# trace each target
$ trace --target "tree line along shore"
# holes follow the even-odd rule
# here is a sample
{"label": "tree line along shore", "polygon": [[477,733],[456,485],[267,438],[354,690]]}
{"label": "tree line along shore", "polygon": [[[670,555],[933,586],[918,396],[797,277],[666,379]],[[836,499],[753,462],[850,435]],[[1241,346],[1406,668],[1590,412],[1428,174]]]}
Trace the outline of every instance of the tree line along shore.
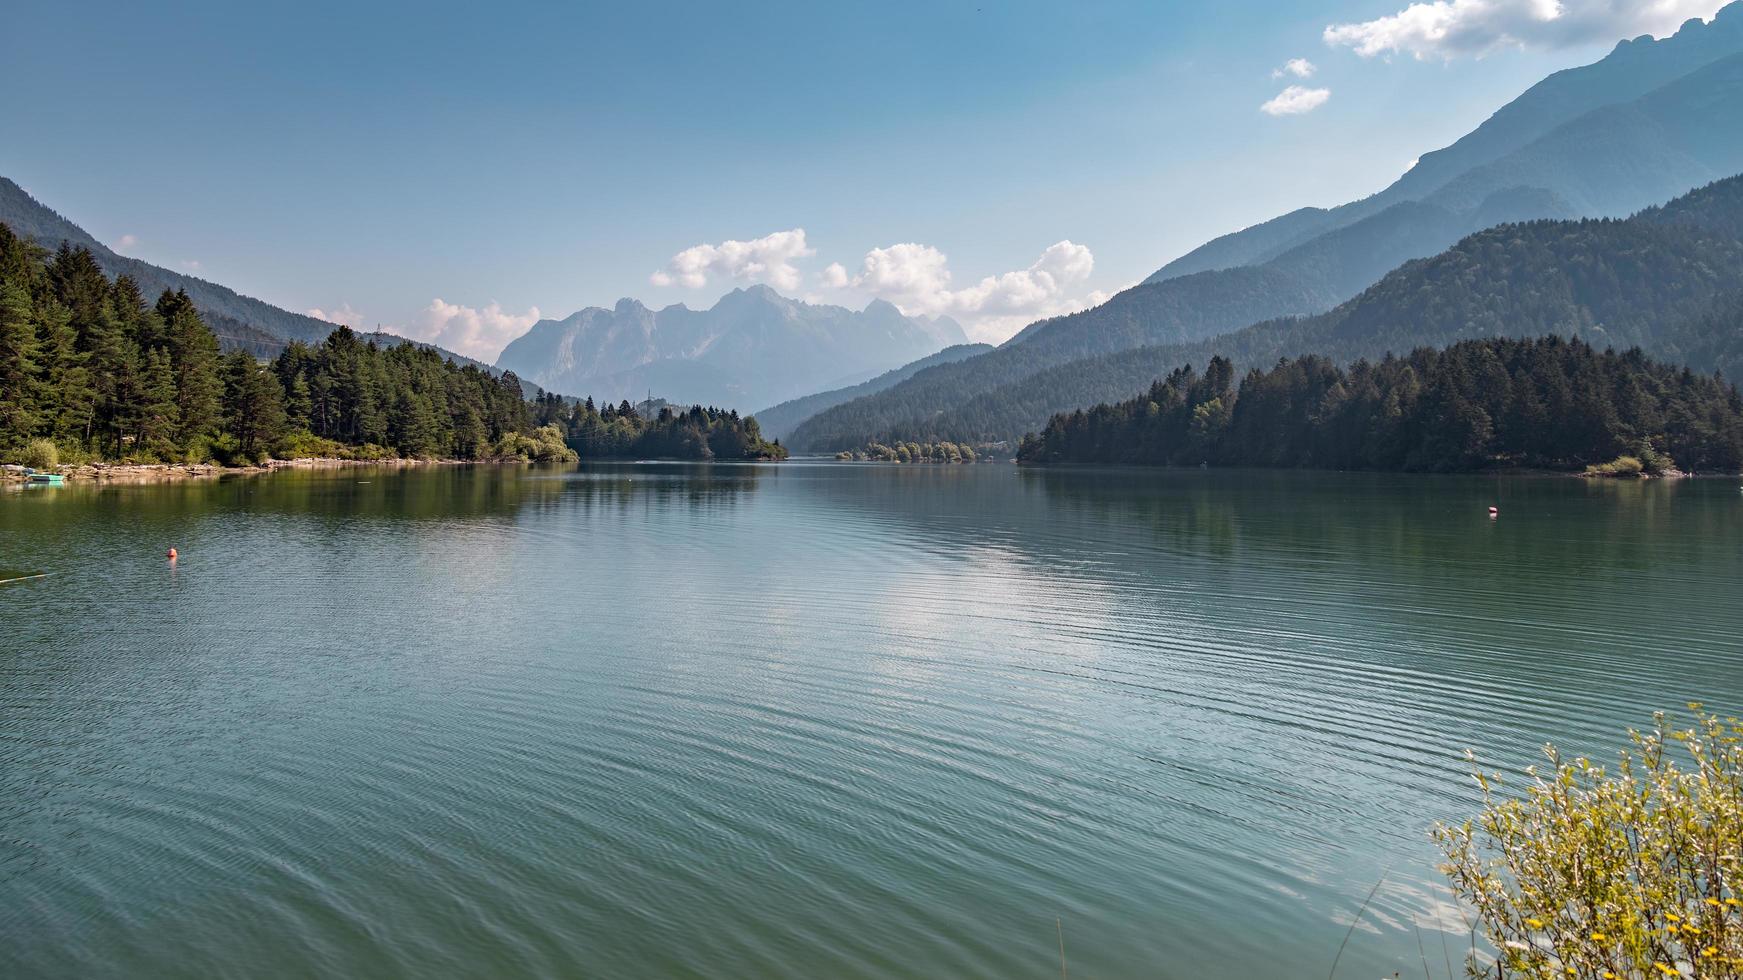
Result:
{"label": "tree line along shore", "polygon": [[454,364],[435,350],[409,342],[382,348],[339,326],[322,344],[293,343],[267,363],[243,351],[224,353],[186,293],[165,291],[151,303],[129,277],[107,278],[90,251],[65,245],[51,255],[0,223],[0,462],[40,469],[72,468],[80,476],[117,472],[106,463],[196,473],[203,467],[246,468],[275,460],[320,459],[335,462],[551,460],[622,456],[697,459],[778,459],[786,450],[762,438],[753,419],[715,408],[663,409],[645,418],[627,403],[603,407],[542,392],[529,400],[517,377]]}
{"label": "tree line along shore", "polygon": [[[339,326],[320,344],[293,342],[269,362],[237,350],[226,355],[186,293],[166,291],[150,303],[129,277],[107,278],[89,251],[64,245],[52,255],[0,225],[0,464],[69,471],[75,478],[130,479],[188,476],[295,460],[322,460],[327,465],[415,460],[526,461],[626,458],[761,460],[786,458],[786,448],[763,438],[754,417],[710,407],[647,409],[527,392],[512,372],[497,374],[409,341],[383,348]],[[1447,472],[1510,469],[1630,476],[1743,471],[1743,399],[1727,380],[1654,361],[1639,351],[1600,351],[1581,341],[1551,337],[1535,340],[1483,339],[1343,366],[1324,356],[1297,357],[1235,379],[1230,360],[1213,356],[1203,372],[1177,368],[1132,400],[1059,414],[1022,440],[1015,455],[1022,464],[1202,465]],[[990,456],[986,447],[939,441],[874,443],[836,458],[898,462],[969,462]]]}
{"label": "tree line along shore", "polygon": [[1683,472],[1737,473],[1743,466],[1743,397],[1718,374],[1706,375],[1654,361],[1638,350],[1600,351],[1578,339],[1548,337],[1534,340],[1484,339],[1341,367],[1323,356],[1300,357],[1248,372],[1237,385],[1230,361],[1215,356],[1202,373],[1180,367],[1131,400],[1055,415],[1043,431],[1023,438],[1017,460],[1032,465],[1086,464],[1197,465],[1439,472],[1509,469],[1582,473],[1594,476],[1674,475]]}

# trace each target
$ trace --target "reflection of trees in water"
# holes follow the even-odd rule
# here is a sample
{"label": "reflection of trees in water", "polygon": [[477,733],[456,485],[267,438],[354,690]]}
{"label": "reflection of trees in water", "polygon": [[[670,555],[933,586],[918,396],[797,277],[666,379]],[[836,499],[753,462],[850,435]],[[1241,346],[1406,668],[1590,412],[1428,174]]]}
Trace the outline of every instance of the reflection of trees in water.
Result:
{"label": "reflection of trees in water", "polygon": [[597,465],[478,464],[301,470],[160,483],[74,486],[31,502],[38,506],[0,511],[11,518],[52,524],[121,517],[142,522],[247,514],[312,517],[341,527],[349,521],[368,520],[407,522],[508,518],[529,513],[556,513],[567,507],[632,506],[638,501],[704,507],[728,505],[756,487],[760,474],[756,466],[707,465],[671,466],[645,464]]}
{"label": "reflection of trees in water", "polygon": [[1141,472],[1114,470],[1038,470],[1024,467],[1017,470],[1019,484],[1032,496],[1038,491],[1050,509],[1092,519],[1127,541],[1134,532],[1142,531],[1168,551],[1196,552],[1225,557],[1234,553],[1240,542],[1241,532],[1238,514],[1245,501],[1223,489],[1199,480],[1168,486]]}
{"label": "reflection of trees in water", "polygon": [[[1528,661],[1575,654],[1565,629],[1626,618],[1622,608],[1660,608],[1667,615],[1697,623],[1713,616],[1714,582],[1743,578],[1743,557],[1722,544],[1743,535],[1743,508],[1736,507],[1735,489],[1706,481],[1590,482],[1570,477],[1463,477],[1222,470],[1018,469],[988,466],[903,471],[842,467],[854,479],[822,480],[782,490],[848,513],[847,520],[874,520],[891,547],[1019,561],[1037,575],[1097,582],[1141,596],[1156,587],[1214,605],[1232,603],[1276,624],[1304,617],[1299,628],[1339,637],[1342,620],[1358,631],[1387,630],[1406,637],[1424,629],[1485,638],[1496,649],[1537,651]],[[1486,513],[1492,503],[1502,510],[1493,522]]]}
{"label": "reflection of trees in water", "polygon": [[625,513],[636,510],[645,511],[680,505],[695,512],[734,507],[744,495],[757,489],[767,467],[756,464],[732,464],[594,463],[572,469],[566,479],[550,481],[561,485],[561,498],[547,502],[558,507],[579,505],[582,509],[609,508]]}
{"label": "reflection of trees in water", "polygon": [[[1344,558],[1378,565],[1374,570],[1431,578],[1460,563],[1498,566],[1499,573],[1562,564],[1611,574],[1644,570],[1652,563],[1648,546],[1662,535],[1689,533],[1691,520],[1715,534],[1737,532],[1735,507],[1720,508],[1718,496],[1688,481],[1591,481],[1562,477],[1466,477],[1219,470],[1023,469],[1018,482],[1045,497],[1051,507],[1094,515],[1105,525],[1144,530],[1165,547],[1226,556],[1248,553],[1259,559],[1325,562]],[[1485,510],[1491,503],[1502,508],[1498,520],[1489,521]],[[1511,534],[1508,522],[1526,526]]]}

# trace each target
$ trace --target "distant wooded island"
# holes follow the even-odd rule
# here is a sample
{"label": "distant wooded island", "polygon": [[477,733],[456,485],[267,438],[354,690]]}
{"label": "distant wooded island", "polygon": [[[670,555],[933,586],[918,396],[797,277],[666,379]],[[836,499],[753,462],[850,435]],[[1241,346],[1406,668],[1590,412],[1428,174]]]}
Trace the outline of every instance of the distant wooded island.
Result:
{"label": "distant wooded island", "polygon": [[1520,468],[1592,472],[1597,475],[1669,473],[1679,467],[1697,471],[1737,472],[1743,465],[1743,400],[1734,386],[1717,377],[1652,361],[1638,350],[1600,352],[1584,341],[1551,337],[1534,340],[1486,339],[1341,367],[1323,356],[1305,356],[1247,373],[1237,386],[1229,359],[1213,357],[1202,374],[1181,366],[1134,399],[1055,415],[1042,433],[1024,437],[1017,458],[1027,464],[1227,465],[1234,466],[1449,472]]}
{"label": "distant wooded island", "polygon": [[936,443],[897,443],[894,447],[874,442],[861,450],[839,452],[836,457],[839,461],[857,461],[915,463],[974,463],[980,458],[973,446],[945,441]]}

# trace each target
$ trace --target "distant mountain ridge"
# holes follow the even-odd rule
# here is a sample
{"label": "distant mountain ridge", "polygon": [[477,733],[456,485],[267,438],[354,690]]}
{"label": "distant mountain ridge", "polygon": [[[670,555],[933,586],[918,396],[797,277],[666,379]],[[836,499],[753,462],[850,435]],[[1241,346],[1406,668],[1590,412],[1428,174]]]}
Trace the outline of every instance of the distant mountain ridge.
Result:
{"label": "distant mountain ridge", "polygon": [[[921,372],[884,392],[824,411],[796,428],[791,439],[800,450],[836,449],[896,438],[919,440],[944,417],[956,417],[955,442],[968,437],[986,400],[1008,405],[1013,386],[1074,361],[1148,347],[1191,344],[1229,330],[1246,313],[1253,322],[1320,313],[1348,299],[1406,260],[1434,255],[1487,226],[1537,219],[1625,213],[1743,169],[1743,6],[1728,5],[1712,23],[1690,22],[1671,39],[1627,41],[1599,63],[1551,76],[1484,124],[1490,128],[1439,153],[1426,173],[1447,173],[1455,161],[1473,166],[1432,189],[1426,176],[1338,210],[1333,221],[1305,209],[1210,244],[1094,309],[1032,324],[995,352]],[[1202,269],[1210,254],[1258,261]],[[1134,388],[1099,390],[1096,400],[1117,400]],[[981,420],[1004,433],[996,411]],[[1622,103],[1602,104],[1618,94],[1630,99]]]}
{"label": "distant mountain ridge", "polygon": [[147,295],[154,296],[164,290],[186,290],[220,338],[241,347],[257,344],[282,346],[289,339],[315,341],[325,337],[336,325],[311,317],[286,311],[219,285],[116,253],[76,224],[36,200],[10,179],[0,176],[0,219],[18,234],[52,250],[64,242],[89,249],[108,275],[127,275],[136,280]]}
{"label": "distant mountain ridge", "polygon": [[678,304],[654,311],[634,299],[621,299],[612,310],[591,306],[561,320],[542,320],[505,348],[496,365],[547,387],[613,400],[656,394],[684,403],[695,402],[749,410],[862,378],[967,341],[961,327],[949,318],[908,317],[886,301],[874,300],[862,311],[796,301],[760,285],[731,291],[705,311]]}
{"label": "distant mountain ridge", "polygon": [[[260,357],[274,356],[293,339],[315,344],[326,338],[339,325],[302,314],[293,313],[212,282],[118,254],[71,221],[32,197],[13,181],[0,176],[0,220],[21,236],[52,250],[63,242],[90,250],[105,273],[113,277],[125,275],[135,280],[146,295],[153,298],[165,290],[186,292],[225,350],[244,349]],[[433,349],[458,364],[493,370],[488,364],[427,344],[387,333],[359,331],[360,338],[385,346],[408,342]]]}
{"label": "distant mountain ridge", "polygon": [[798,424],[825,409],[882,391],[929,367],[951,363],[991,351],[994,347],[988,344],[963,344],[950,347],[858,384],[802,396],[754,413],[765,436],[784,440]]}
{"label": "distant mountain ridge", "polygon": [[[1483,338],[1573,337],[1601,348],[1640,348],[1660,359],[1735,378],[1743,376],[1743,178],[1733,176],[1622,220],[1587,219],[1506,224],[1474,234],[1440,255],[1407,263],[1352,300],[1318,316],[1269,320],[1215,338],[1110,353],[1046,368],[930,415],[908,414],[886,435],[892,440],[1006,441],[1045,425],[1053,414],[1120,398],[1187,364],[1202,367],[1215,355],[1230,358],[1238,368],[1264,368],[1286,358],[1317,354],[1340,364]],[[801,452],[851,446],[855,425],[823,414],[796,431],[789,442]]]}
{"label": "distant mountain ridge", "polygon": [[1710,63],[1743,52],[1743,2],[1739,0],[1719,10],[1711,22],[1689,20],[1675,34],[1660,40],[1647,36],[1619,42],[1609,55],[1591,64],[1562,70],[1547,77],[1501,108],[1477,128],[1445,148],[1423,154],[1414,167],[1388,187],[1370,197],[1331,209],[1303,208],[1213,240],[1164,265],[1146,281],[1157,281],[1204,271],[1265,262],[1328,231],[1353,223],[1400,202],[1425,199],[1463,174],[1506,157],[1561,126],[1604,106],[1633,101]]}

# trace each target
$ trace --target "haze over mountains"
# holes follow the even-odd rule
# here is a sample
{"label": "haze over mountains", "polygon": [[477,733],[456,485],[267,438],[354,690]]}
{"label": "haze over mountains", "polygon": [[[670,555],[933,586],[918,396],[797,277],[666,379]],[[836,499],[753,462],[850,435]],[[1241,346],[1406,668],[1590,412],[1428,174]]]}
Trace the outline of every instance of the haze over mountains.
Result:
{"label": "haze over mountains", "polygon": [[932,366],[951,363],[994,350],[991,344],[976,343],[955,345],[928,356],[891,370],[859,384],[798,397],[755,412],[763,433],[770,438],[785,439],[798,424],[825,409],[887,389]]}
{"label": "haze over mountains", "polygon": [[999,441],[1037,430],[1054,414],[1121,399],[1185,364],[1203,367],[1215,354],[1231,358],[1239,368],[1265,368],[1281,359],[1316,353],[1339,363],[1490,337],[1576,336],[1599,348],[1639,346],[1656,358],[1734,377],[1743,376],[1743,176],[1721,181],[1626,220],[1586,219],[1503,225],[1471,236],[1438,256],[1406,263],[1357,297],[1322,315],[1266,321],[1235,332],[1188,343],[1151,346],[1058,364],[989,390],[924,418],[907,405],[903,415],[876,416],[887,407],[870,398],[809,420],[789,440],[800,451],[850,443],[865,426],[890,425],[889,440]]}
{"label": "haze over mountains", "polygon": [[[1170,345],[1190,345],[1253,323],[1324,311],[1354,295],[1402,262],[1438,253],[1479,229],[1526,219],[1622,215],[1743,170],[1743,3],[1733,3],[1708,24],[1692,20],[1671,38],[1627,41],[1594,65],[1558,73],[1533,87],[1455,145],[1425,156],[1409,174],[1377,195],[1333,210],[1304,209],[1214,241],[1168,265],[1141,284],[1086,312],[1034,323],[994,352],[921,371],[887,390],[828,409],[794,429],[792,443],[801,450],[832,450],[894,439],[1009,439],[1022,432],[1012,424],[1037,426],[1053,413],[1127,395],[1134,387],[1120,352]],[[1097,358],[1096,370],[1072,362]]]}
{"label": "haze over mountains", "polygon": [[[1583,224],[1577,219],[1623,217],[1743,170],[1743,5],[1739,0],[1707,23],[1692,20],[1670,38],[1623,41],[1603,60],[1546,77],[1452,145],[1424,155],[1409,172],[1375,195],[1331,209],[1304,208],[1204,244],[1094,309],[1035,322],[1001,346],[972,345],[951,319],[910,316],[880,300],[859,311],[787,298],[764,286],[733,290],[708,309],[649,308],[632,298],[538,323],[504,349],[493,369],[514,371],[531,386],[609,401],[656,397],[766,413],[765,428],[803,450],[832,450],[891,440],[1009,441],[1057,412],[1122,397],[1181,363],[1222,352],[1255,364],[1284,355],[1368,356],[1472,336],[1561,332],[1603,343],[1632,344],[1702,367],[1743,368],[1727,327],[1743,300],[1725,287],[1723,275],[1743,275],[1722,230],[1661,217],[1689,206],[1655,209],[1624,223]],[[271,355],[293,340],[319,342],[335,324],[272,306],[210,282],[118,254],[0,177],[0,221],[48,248],[67,242],[90,249],[106,273],[132,276],[148,294],[185,289],[226,347]],[[1574,262],[1623,282],[1641,268],[1675,283],[1641,281],[1639,302],[1607,292],[1608,285],[1558,272],[1557,262]],[[1737,190],[1726,182],[1687,199],[1726,208]]]}
{"label": "haze over mountains", "polygon": [[[260,357],[274,356],[292,340],[318,344],[339,325],[287,310],[237,292],[225,286],[116,253],[73,222],[35,199],[10,179],[0,176],[0,221],[16,233],[52,251],[63,243],[88,249],[106,275],[131,277],[149,298],[166,291],[185,291],[225,350],[243,349]],[[489,365],[435,346],[384,333],[358,331],[362,338],[386,345],[410,342],[437,350],[456,363],[490,369]]]}
{"label": "haze over mountains", "polygon": [[[888,302],[875,301],[862,311],[806,304],[760,286],[731,292],[708,310],[691,310],[679,304],[656,312],[628,298],[611,310],[588,308],[560,321],[544,320],[507,347],[494,367],[436,347],[456,363],[516,372],[530,387],[611,401],[643,399],[649,391],[676,404],[709,403],[745,411],[816,391],[861,383],[882,372],[967,341],[961,327],[950,318],[907,317]],[[116,253],[76,224],[31,197],[13,181],[0,176],[0,222],[51,251],[63,243],[88,249],[106,274],[131,276],[149,297],[166,290],[187,292],[225,349],[242,349],[262,357],[275,355],[291,341],[321,343],[338,325],[283,309],[212,282]],[[384,347],[406,342],[406,338],[386,333],[359,332]]]}
{"label": "haze over mountains", "polygon": [[731,291],[707,310],[693,310],[680,303],[655,311],[632,299],[621,299],[612,310],[590,306],[562,320],[542,320],[504,349],[496,365],[554,391],[581,392],[610,401],[643,397],[650,391],[677,402],[710,404],[749,410],[824,389],[856,384],[889,369],[967,341],[961,326],[949,318],[907,317],[890,303],[875,299],[863,311],[801,302],[761,285]]}
{"label": "haze over mountains", "polygon": [[[1555,72],[1500,109],[1477,128],[1445,148],[1429,152],[1393,184],[1368,198],[1330,209],[1308,207],[1213,240],[1166,264],[1146,281],[1154,282],[1207,270],[1264,263],[1327,232],[1347,226],[1401,202],[1427,199],[1474,170],[1489,168],[1460,192],[1447,195],[1444,202],[1470,201],[1470,189],[1485,183],[1491,188],[1529,184],[1558,191],[1575,207],[1585,192],[1572,189],[1585,182],[1585,171],[1603,163],[1562,153],[1567,170],[1547,179],[1566,182],[1562,188],[1537,180],[1505,179],[1506,165],[1492,166],[1567,123],[1598,109],[1628,103],[1716,61],[1743,52],[1743,4],[1733,3],[1719,11],[1712,22],[1689,21],[1674,35],[1658,40],[1648,37],[1622,41],[1600,62]],[[1682,185],[1668,179],[1655,187],[1637,189],[1633,200],[1608,201],[1611,192],[1598,182],[1597,199],[1585,201],[1594,214],[1625,214],[1728,173],[1708,173]],[[1624,146],[1619,143],[1609,149],[1628,155],[1657,152],[1652,146]],[[1544,155],[1535,153],[1514,159],[1523,166],[1534,166]],[[1590,129],[1577,128],[1564,135],[1571,139],[1592,133]]]}

